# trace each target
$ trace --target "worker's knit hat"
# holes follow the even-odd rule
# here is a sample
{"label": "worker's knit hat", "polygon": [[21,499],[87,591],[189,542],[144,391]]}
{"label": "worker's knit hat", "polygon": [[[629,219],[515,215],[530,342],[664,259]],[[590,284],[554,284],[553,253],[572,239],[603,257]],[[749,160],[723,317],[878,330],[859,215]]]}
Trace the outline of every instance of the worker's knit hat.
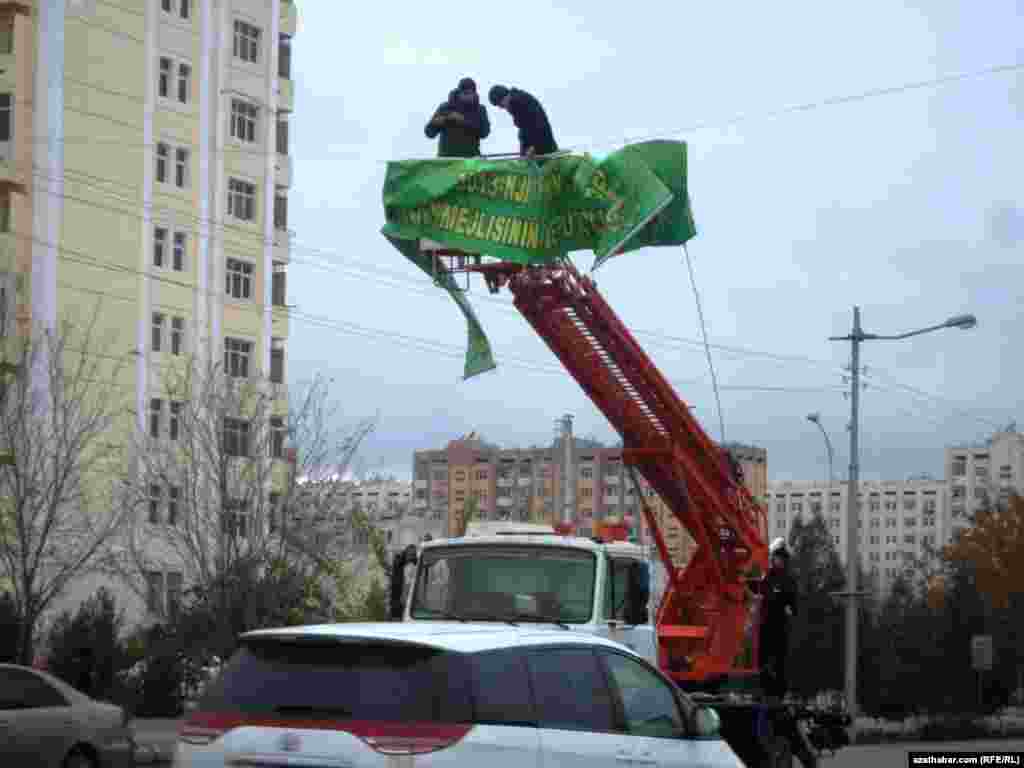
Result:
{"label": "worker's knit hat", "polygon": [[490,89],[489,96],[489,100],[492,105],[498,106],[505,98],[509,94],[509,89],[502,85],[495,85]]}

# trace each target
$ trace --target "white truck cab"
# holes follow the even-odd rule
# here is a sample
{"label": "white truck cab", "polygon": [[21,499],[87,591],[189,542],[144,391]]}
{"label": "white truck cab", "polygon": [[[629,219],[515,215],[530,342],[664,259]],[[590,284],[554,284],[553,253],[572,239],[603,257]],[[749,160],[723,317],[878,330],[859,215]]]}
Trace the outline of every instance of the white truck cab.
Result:
{"label": "white truck cab", "polygon": [[658,663],[650,597],[650,566],[640,545],[560,535],[550,526],[533,524],[482,522],[469,524],[464,537],[435,540],[408,547],[396,557],[392,586],[392,618],[408,622],[475,622],[530,623],[585,632],[624,644],[653,664]]}

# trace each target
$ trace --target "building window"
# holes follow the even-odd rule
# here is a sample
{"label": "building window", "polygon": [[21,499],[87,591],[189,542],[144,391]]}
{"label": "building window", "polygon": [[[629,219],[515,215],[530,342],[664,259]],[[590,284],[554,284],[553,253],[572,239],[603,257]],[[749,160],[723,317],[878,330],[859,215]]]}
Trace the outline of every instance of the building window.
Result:
{"label": "building window", "polygon": [[232,258],[228,258],[226,268],[226,294],[235,299],[242,300],[251,299],[253,294],[253,282],[254,264]]}
{"label": "building window", "polygon": [[151,438],[159,438],[161,431],[162,409],[162,400],[159,398],[153,398],[150,402],[150,426],[149,430]]}
{"label": "building window", "polygon": [[171,485],[168,489],[167,524],[173,526],[177,524],[179,508],[180,494],[180,487]]}
{"label": "building window", "polygon": [[180,435],[182,403],[179,401],[171,401],[169,413],[169,438],[174,441],[178,440]]}
{"label": "building window", "polygon": [[168,57],[160,57],[159,70],[158,93],[161,98],[170,98],[171,81],[173,70],[173,61]]}
{"label": "building window", "polygon": [[[191,78],[191,66],[183,62],[176,62],[170,57],[162,56],[159,61],[158,94],[161,99],[173,99],[183,104],[190,102]],[[172,87],[174,87],[174,94],[172,97]]]}
{"label": "building window", "polygon": [[278,154],[287,156],[289,153],[289,125],[288,120],[279,117],[277,121],[276,134],[276,150]]}
{"label": "building window", "polygon": [[153,352],[161,352],[164,332],[165,315],[161,313],[153,313],[152,320],[151,348]]}
{"label": "building window", "polygon": [[150,484],[149,493],[149,505],[148,520],[150,524],[159,524],[160,520],[160,508],[162,500],[162,487],[158,484]]}
{"label": "building window", "polygon": [[286,431],[283,417],[271,417],[270,422],[270,457],[280,459],[284,457],[284,448]]}
{"label": "building window", "polygon": [[187,245],[187,235],[183,232],[175,232],[173,240],[174,244],[173,247],[172,264],[174,271],[184,271],[186,249]]}
{"label": "building window", "polygon": [[[13,101],[12,94],[3,92],[0,96],[0,142],[10,142],[12,139],[12,111]],[[9,162],[10,158],[4,158]]]}
{"label": "building window", "polygon": [[580,469],[580,479],[593,479],[593,467],[584,467]]}
{"label": "building window", "polygon": [[250,456],[250,440],[249,423],[243,420],[231,418],[224,418],[224,451],[227,456],[240,457]]}
{"label": "building window", "polygon": [[903,504],[904,510],[913,510],[916,505],[916,500],[912,497],[904,497]]}
{"label": "building window", "polygon": [[158,142],[156,149],[156,181],[159,183],[167,183],[169,176],[170,146],[164,142]]}
{"label": "building window", "polygon": [[235,218],[246,221],[253,221],[255,217],[256,188],[254,184],[237,179],[230,179],[228,194],[228,213]]}
{"label": "building window", "polygon": [[190,64],[178,63],[177,93],[177,100],[184,105],[190,101],[191,69]]}
{"label": "building window", "polygon": [[290,79],[291,73],[291,37],[287,35],[281,35],[279,39],[279,77],[286,79]]}
{"label": "building window", "polygon": [[272,305],[284,307],[286,304],[286,264],[282,262],[273,262],[272,289]]}
{"label": "building window", "polygon": [[178,147],[175,152],[175,186],[182,188],[187,188],[189,180],[189,166],[190,152],[186,149]]}
{"label": "building window", "polygon": [[274,225],[277,230],[287,230],[288,214],[288,200],[287,196],[283,190],[279,189],[275,192],[274,211]]}
{"label": "building window", "polygon": [[951,472],[953,477],[961,477],[966,475],[966,457],[960,456],[953,457]]}
{"label": "building window", "polygon": [[478,470],[476,473],[476,479],[479,481],[486,481],[489,475],[487,470]]}
{"label": "building window", "polygon": [[166,260],[166,253],[168,234],[168,230],[163,227],[154,227],[153,265],[158,268],[164,267]]}
{"label": "building window", "polygon": [[0,18],[0,55],[11,55],[14,51],[13,39],[14,31],[14,18],[12,14],[4,18]]}
{"label": "building window", "polygon": [[225,369],[229,376],[240,378],[248,378],[249,374],[250,360],[253,346],[251,342],[233,338],[225,338]]}
{"label": "building window", "polygon": [[191,15],[191,0],[161,0],[162,10],[166,13],[179,15],[181,19],[188,20]]}
{"label": "building window", "polygon": [[163,573],[149,570],[146,574],[147,590],[147,610],[151,613],[157,615],[163,615],[164,580]]}
{"label": "building window", "polygon": [[0,337],[6,337],[14,333],[15,317],[16,274],[0,272]]}
{"label": "building window", "polygon": [[284,367],[285,359],[284,340],[279,338],[273,338],[271,343],[270,376],[271,383],[282,384],[284,381]]}
{"label": "building window", "polygon": [[234,56],[243,61],[254,63],[259,62],[261,30],[256,26],[240,20],[234,20]]}
{"label": "building window", "polygon": [[[169,572],[167,575],[167,589],[166,598],[168,619],[173,622],[179,618],[181,608],[183,585],[183,575],[179,572]],[[183,2],[188,2],[188,0],[183,0]]]}
{"label": "building window", "polygon": [[777,522],[777,526],[775,526],[779,529],[785,529],[787,524],[787,521],[783,519],[779,519]]}
{"label": "building window", "polygon": [[243,142],[252,143],[256,142],[256,129],[258,110],[257,106],[240,99],[233,99],[231,115],[231,136]]}
{"label": "building window", "polygon": [[173,317],[171,323],[171,335],[170,339],[171,345],[171,354],[177,356],[182,355],[184,346],[185,324],[184,318],[180,317]]}

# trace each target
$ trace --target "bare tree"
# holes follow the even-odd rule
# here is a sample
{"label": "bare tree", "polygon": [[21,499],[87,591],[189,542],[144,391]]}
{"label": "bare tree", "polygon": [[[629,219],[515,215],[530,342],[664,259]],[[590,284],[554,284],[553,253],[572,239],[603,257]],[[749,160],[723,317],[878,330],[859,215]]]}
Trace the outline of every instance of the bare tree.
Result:
{"label": "bare tree", "polygon": [[103,352],[95,336],[100,306],[86,323],[67,318],[54,329],[42,329],[5,340],[5,373],[0,380],[0,448],[9,454],[0,471],[0,573],[9,579],[21,624],[17,655],[21,663],[32,662],[35,635],[40,618],[67,590],[72,581],[100,569],[123,519],[115,500],[118,482],[123,476],[124,446],[115,433],[129,406],[120,382],[125,359]]}
{"label": "bare tree", "polygon": [[[194,362],[165,370],[160,398],[153,398],[144,431],[135,438],[136,469],[127,504],[133,514],[123,574],[136,592],[147,596],[154,587],[148,581],[165,572],[180,572],[183,584],[214,603],[221,616],[246,623],[244,605],[253,584],[284,562],[312,568],[325,560],[322,546],[290,523],[297,509],[308,515],[331,514],[343,489],[342,476],[366,435],[376,426],[373,418],[350,428],[339,426],[339,407],[330,401],[327,383],[319,378],[287,399],[281,386],[260,378],[234,376],[219,363],[207,365]],[[241,627],[229,626],[224,631],[237,632]]]}

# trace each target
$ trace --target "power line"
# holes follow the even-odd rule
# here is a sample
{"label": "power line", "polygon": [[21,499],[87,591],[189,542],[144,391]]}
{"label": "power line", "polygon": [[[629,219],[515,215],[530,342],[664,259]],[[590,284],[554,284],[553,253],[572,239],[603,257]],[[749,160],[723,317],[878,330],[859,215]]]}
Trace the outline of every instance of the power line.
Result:
{"label": "power line", "polygon": [[709,129],[719,129],[757,120],[763,120],[845,104],[863,101],[877,97],[900,94],[916,90],[936,87],[957,82],[1013,72],[1024,69],[1024,61],[992,66],[972,71],[905,83],[893,86],[873,88],[851,94],[837,96],[768,111],[736,116],[722,121],[710,121],[694,123],[689,127],[636,136],[595,144],[590,142],[569,147],[581,151],[593,149],[622,146],[634,143],[674,137]]}
{"label": "power line", "polygon": [[[831,368],[836,367],[824,361],[820,361],[793,355],[780,355],[775,353],[763,352],[742,347],[722,345],[711,345],[712,347],[719,348],[739,354],[744,354],[767,357],[782,362],[804,362],[816,365],[827,366]],[[134,218],[141,221],[145,221],[145,217],[141,216],[137,213],[122,210],[91,201],[58,194],[47,190],[46,194],[65,198],[102,209],[109,210],[124,216]],[[197,287],[182,281],[170,280],[161,276],[137,270],[129,270],[135,273],[149,275],[153,279],[171,283],[192,290],[198,290]],[[668,336],[652,332],[636,331],[640,334],[648,333],[665,338],[668,342],[675,341],[699,346],[702,342],[676,337]],[[340,267],[333,265],[325,265],[308,262],[311,264],[327,271],[343,271]],[[124,199],[112,194],[109,190],[93,188],[114,199],[124,201]],[[415,291],[424,295],[433,295],[442,299],[446,298],[439,292],[434,292],[429,291]],[[509,303],[496,300],[494,302],[510,310],[515,311]],[[968,412],[961,409],[959,414],[978,421],[978,417],[972,416]],[[183,218],[201,221],[205,219],[192,215],[187,215]],[[881,385],[875,384],[876,388],[890,392],[894,390]],[[400,279],[409,282],[415,282],[404,276],[396,275],[396,279]],[[689,385],[699,382],[699,378],[686,381]],[[259,238],[264,246],[269,241]],[[38,174],[44,178],[54,179],[44,174]],[[257,239],[250,231],[244,233]],[[141,201],[132,201],[132,203],[141,205]],[[995,423],[981,420],[990,425]],[[383,282],[376,278],[370,278],[379,282]],[[370,272],[370,267],[367,263],[366,268]],[[793,388],[787,388],[787,391],[794,391]],[[112,179],[110,183],[116,183]],[[83,185],[89,187],[88,183]],[[408,290],[404,285],[402,288]]]}
{"label": "power line", "polygon": [[689,274],[690,280],[694,295],[704,342],[704,346],[712,382],[720,425],[720,442],[725,443],[725,428],[718,383],[713,361],[708,343],[706,327],[700,296],[695,279],[691,259],[688,249],[684,243],[683,248],[685,261]]}

